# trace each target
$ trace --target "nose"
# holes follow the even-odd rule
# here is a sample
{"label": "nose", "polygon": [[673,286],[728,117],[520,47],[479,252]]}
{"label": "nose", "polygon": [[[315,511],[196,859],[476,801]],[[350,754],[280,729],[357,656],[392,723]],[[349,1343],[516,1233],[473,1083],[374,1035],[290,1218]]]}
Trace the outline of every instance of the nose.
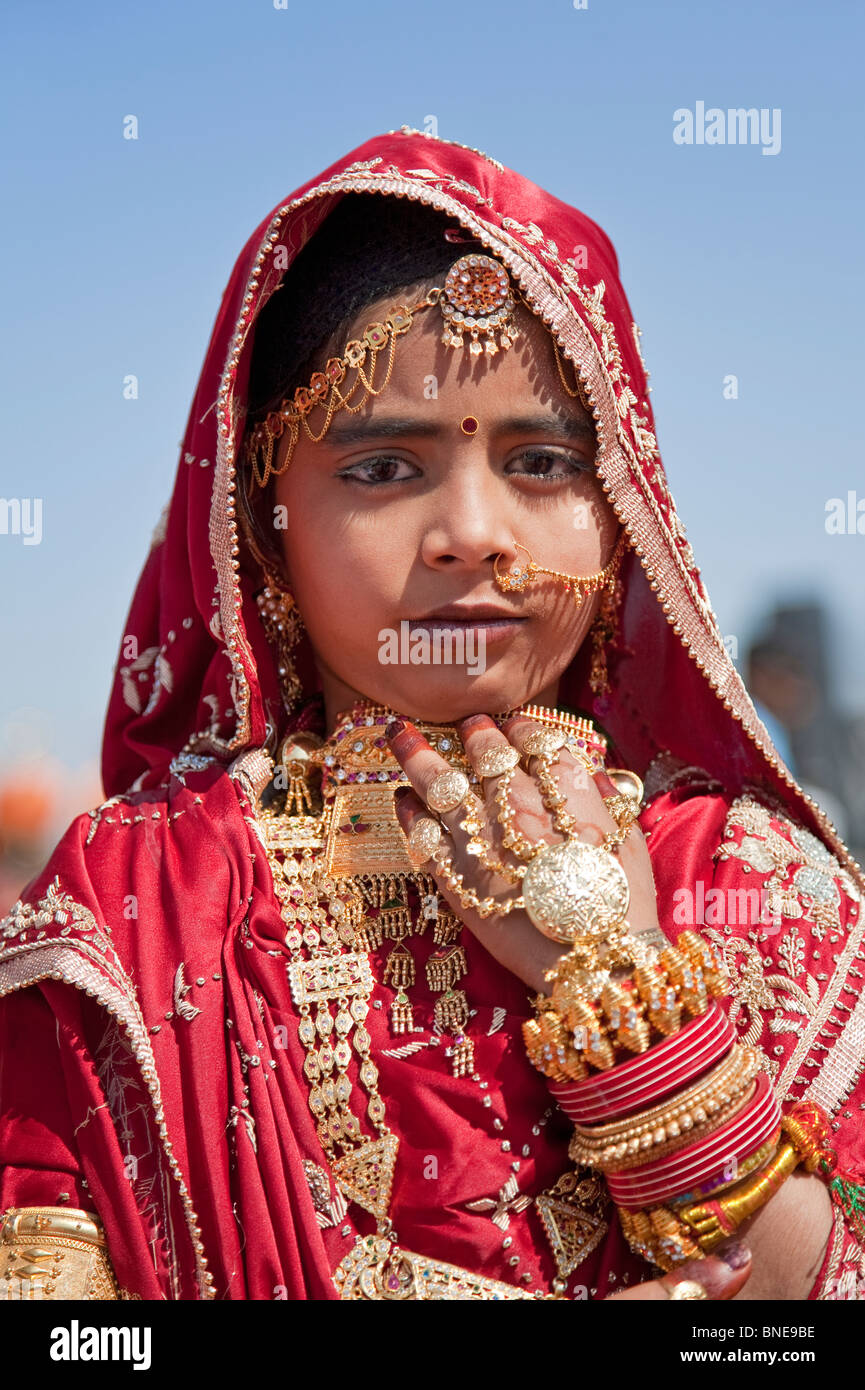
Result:
{"label": "nose", "polygon": [[516,558],[513,530],[501,484],[485,467],[473,467],[467,463],[464,468],[453,470],[448,480],[435,492],[435,509],[422,541],[422,558],[429,567],[436,569],[459,568],[467,570],[479,570],[491,565],[499,554],[503,556],[503,566]]}

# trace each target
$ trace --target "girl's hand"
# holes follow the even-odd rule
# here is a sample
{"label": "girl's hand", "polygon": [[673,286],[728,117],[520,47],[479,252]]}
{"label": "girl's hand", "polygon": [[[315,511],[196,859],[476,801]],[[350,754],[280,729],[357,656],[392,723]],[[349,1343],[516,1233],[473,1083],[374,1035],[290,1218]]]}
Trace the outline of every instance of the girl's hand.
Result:
{"label": "girl's hand", "polygon": [[751,1274],[751,1251],[740,1242],[732,1241],[720,1247],[709,1257],[689,1261],[657,1279],[640,1284],[612,1295],[607,1301],[636,1301],[669,1300],[677,1286],[684,1281],[695,1282],[701,1286],[712,1301],[731,1300],[742,1288]]}
{"label": "girl's hand", "polygon": [[[539,993],[546,993],[545,977],[567,948],[541,934],[524,911],[484,918],[463,906],[441,878],[434,859],[423,864],[456,914],[499,962]],[[386,729],[391,748],[415,790],[403,789],[397,798],[397,817],[407,837],[418,818],[431,816],[425,797],[434,778],[451,770],[412,723],[397,719]],[[566,810],[576,817],[578,839],[597,845],[616,827],[602,800],[617,790],[604,772],[592,779],[582,764],[563,747],[554,768],[560,790],[566,797]],[[629,925],[637,932],[658,925],[655,889],[648,854],[640,828],[635,823],[616,853],[628,880],[630,892]],[[463,875],[466,888],[473,888],[479,897],[511,898],[520,889],[492,872],[465,850],[470,837],[460,828],[467,809],[465,804],[440,816],[447,829],[455,871]],[[510,783],[509,800],[514,812],[513,830],[533,842],[559,843],[563,837],[555,830],[551,813],[545,808],[537,782],[518,766]],[[522,753],[526,736],[540,727],[536,722],[521,715],[510,720],[501,731],[487,715],[474,715],[457,725],[468,760],[477,773],[480,756],[489,750],[512,746]],[[495,858],[516,864],[502,844],[503,829],[497,819],[495,792],[499,778],[481,781],[477,790],[484,804],[481,833]]]}

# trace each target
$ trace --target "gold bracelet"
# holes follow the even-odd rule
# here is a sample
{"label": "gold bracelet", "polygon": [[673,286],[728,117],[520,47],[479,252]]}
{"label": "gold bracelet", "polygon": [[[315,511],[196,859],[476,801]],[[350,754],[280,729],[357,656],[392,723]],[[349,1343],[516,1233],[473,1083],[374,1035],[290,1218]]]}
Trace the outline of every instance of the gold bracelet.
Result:
{"label": "gold bracelet", "polygon": [[0,1215],[0,1300],[54,1301],[110,1301],[131,1296],[119,1289],[109,1260],[103,1228],[96,1215],[80,1209],[42,1206],[9,1209]]}

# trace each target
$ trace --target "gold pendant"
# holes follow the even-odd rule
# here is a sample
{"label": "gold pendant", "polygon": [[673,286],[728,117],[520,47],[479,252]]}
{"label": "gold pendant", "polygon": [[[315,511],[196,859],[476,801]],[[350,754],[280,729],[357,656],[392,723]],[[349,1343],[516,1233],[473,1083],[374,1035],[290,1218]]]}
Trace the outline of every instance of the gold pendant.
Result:
{"label": "gold pendant", "polygon": [[603,1217],[586,1209],[581,1203],[593,1203],[596,1207],[604,1205],[604,1193],[601,1181],[592,1175],[581,1182],[575,1173],[565,1173],[550,1191],[540,1194],[535,1200],[556,1264],[559,1277],[566,1278],[590,1255],[607,1233],[610,1225]]}
{"label": "gold pendant", "polygon": [[332,1174],[340,1190],[348,1200],[356,1203],[379,1220],[384,1220],[387,1216],[392,1190],[394,1172],[399,1144],[398,1136],[387,1132],[382,1138],[363,1144],[360,1148],[337,1159],[332,1166]]}
{"label": "gold pendant", "polygon": [[333,798],[325,852],[325,874],[339,878],[368,874],[411,875],[414,870],[395,811],[393,785],[340,786]]}

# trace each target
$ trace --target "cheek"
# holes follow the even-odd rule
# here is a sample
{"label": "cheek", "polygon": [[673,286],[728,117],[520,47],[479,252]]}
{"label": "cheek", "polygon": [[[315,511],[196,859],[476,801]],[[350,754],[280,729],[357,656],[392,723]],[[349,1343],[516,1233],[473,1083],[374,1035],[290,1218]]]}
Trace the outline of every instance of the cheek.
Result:
{"label": "cheek", "polygon": [[389,527],[385,535],[372,517],[368,523],[358,519],[346,521],[343,508],[336,517],[314,492],[298,489],[286,502],[288,522],[280,537],[286,573],[302,614],[308,614],[307,628],[326,630],[346,627],[346,615],[352,615],[346,637],[351,642],[350,631],[382,626],[382,614],[389,611],[402,586],[402,560],[408,543]]}

